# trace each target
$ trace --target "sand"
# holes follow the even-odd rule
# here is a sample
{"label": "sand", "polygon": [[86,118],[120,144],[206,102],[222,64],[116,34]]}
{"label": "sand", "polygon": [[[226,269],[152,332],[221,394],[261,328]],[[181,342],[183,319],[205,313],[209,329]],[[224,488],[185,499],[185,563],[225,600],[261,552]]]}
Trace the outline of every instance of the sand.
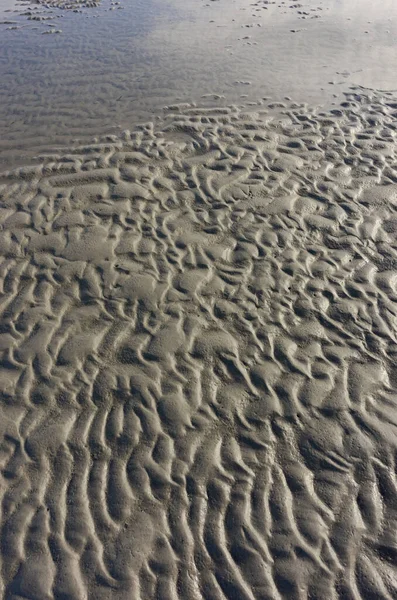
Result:
{"label": "sand", "polygon": [[163,118],[93,143],[42,156],[34,165],[8,170],[0,176],[1,388],[1,558],[2,594],[6,599],[263,600],[396,599],[397,484],[396,479],[397,199],[396,97],[356,89],[337,107],[327,112],[291,102],[210,108],[197,105],[169,106]]}

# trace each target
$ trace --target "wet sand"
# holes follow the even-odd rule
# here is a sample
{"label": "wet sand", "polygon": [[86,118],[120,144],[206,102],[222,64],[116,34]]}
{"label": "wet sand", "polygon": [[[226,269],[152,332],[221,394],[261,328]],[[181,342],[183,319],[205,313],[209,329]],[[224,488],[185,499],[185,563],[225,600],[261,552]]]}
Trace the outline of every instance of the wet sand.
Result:
{"label": "wet sand", "polygon": [[[358,86],[342,93],[352,83],[341,61],[338,79],[324,84],[323,107],[308,100],[321,91],[316,85],[318,59],[313,58],[313,73],[295,86],[307,101],[285,99],[293,75],[294,53],[290,48],[290,69],[278,74],[284,93],[254,94],[267,84],[253,77],[261,61],[258,49],[249,80],[243,77],[247,55],[242,50],[229,86],[210,92],[218,71],[201,78],[205,63],[192,75],[180,73],[146,97],[156,67],[144,50],[168,36],[163,55],[182,65],[183,29],[191,31],[191,49],[200,25],[182,18],[173,2],[174,13],[164,13],[156,27],[148,21],[139,41],[124,45],[126,54],[141,45],[129,77],[142,73],[141,102],[130,97],[99,125],[116,93],[129,95],[130,84],[118,88],[117,49],[107,58],[110,71],[100,74],[107,45],[84,81],[80,73],[93,49],[93,17],[50,5],[39,9],[66,14],[60,35],[42,37],[41,28],[7,32],[16,43],[2,68],[10,78],[16,64],[21,69],[33,39],[40,40],[41,61],[25,64],[26,82],[17,78],[0,95],[20,95],[19,104],[0,105],[3,116],[14,113],[15,127],[2,121],[4,166],[0,172],[0,422],[1,432],[0,597],[12,600],[131,600],[361,600],[397,598],[396,362],[397,336],[397,95]],[[305,53],[310,35],[291,23],[319,22],[319,9],[256,2],[248,11],[273,11],[275,23],[288,22],[290,39],[306,35]],[[51,87],[45,70],[52,61],[69,77],[69,101],[60,83]],[[120,22],[103,0],[99,7],[98,32]],[[202,86],[194,101],[180,97],[170,82],[187,80],[186,97]],[[79,63],[71,45],[88,23]],[[221,18],[221,0],[201,9]],[[88,85],[101,86],[103,91],[89,102]],[[372,57],[357,76],[369,76]],[[216,40],[209,35],[203,61]],[[242,45],[258,41],[243,34]],[[66,28],[80,22],[73,37]],[[81,88],[80,103],[72,103]],[[34,133],[41,122],[41,139]],[[105,132],[112,121],[115,133]],[[120,129],[129,116],[131,126]]]}
{"label": "wet sand", "polygon": [[396,504],[395,462],[396,436],[395,392],[397,223],[396,98],[369,97],[357,89],[337,111],[317,113],[299,105],[204,110],[193,106],[171,107],[165,121],[70,150],[67,155],[45,156],[39,165],[4,173],[1,180],[2,243],[2,365],[1,374],[3,445],[2,568],[5,598],[346,598],[395,598]]}

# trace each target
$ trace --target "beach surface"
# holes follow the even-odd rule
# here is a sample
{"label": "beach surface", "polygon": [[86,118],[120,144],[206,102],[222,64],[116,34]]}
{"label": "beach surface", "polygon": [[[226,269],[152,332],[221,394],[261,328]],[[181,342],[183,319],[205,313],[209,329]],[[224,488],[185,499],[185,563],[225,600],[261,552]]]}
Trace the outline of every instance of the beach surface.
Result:
{"label": "beach surface", "polygon": [[397,597],[397,95],[392,91],[395,19],[391,3],[378,12],[365,1],[295,4],[263,2],[114,3],[0,2],[3,87],[0,91],[0,538],[0,597],[9,600],[391,600]]}

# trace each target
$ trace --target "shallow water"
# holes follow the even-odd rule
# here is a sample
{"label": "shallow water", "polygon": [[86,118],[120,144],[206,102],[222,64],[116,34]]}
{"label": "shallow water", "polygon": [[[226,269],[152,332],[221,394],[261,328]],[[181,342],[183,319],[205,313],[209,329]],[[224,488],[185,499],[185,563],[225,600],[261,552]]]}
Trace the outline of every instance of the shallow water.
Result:
{"label": "shallow water", "polygon": [[[18,163],[32,151],[123,129],[140,120],[151,118],[167,103],[203,100],[201,96],[214,93],[222,97],[218,102],[229,103],[269,96],[278,100],[287,95],[298,101],[330,104],[353,83],[377,89],[392,89],[396,87],[394,66],[397,62],[397,48],[393,42],[397,33],[397,6],[391,1],[374,6],[370,1],[307,2],[301,5],[251,3],[246,0],[206,2],[201,0],[127,1],[116,7],[106,0],[97,8],[84,9],[78,13],[34,6],[35,13],[52,19],[48,21],[32,21],[19,13],[27,10],[16,3],[18,12],[10,12],[10,0],[1,0],[1,20],[14,22],[1,25],[0,52],[0,149],[2,162],[8,166]],[[63,31],[54,35],[42,35],[51,28]]]}

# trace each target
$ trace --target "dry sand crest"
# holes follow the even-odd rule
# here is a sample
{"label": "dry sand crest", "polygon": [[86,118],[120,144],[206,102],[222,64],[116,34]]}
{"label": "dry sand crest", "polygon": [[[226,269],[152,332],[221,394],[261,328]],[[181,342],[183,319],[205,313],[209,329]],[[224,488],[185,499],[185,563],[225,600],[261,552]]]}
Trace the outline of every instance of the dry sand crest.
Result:
{"label": "dry sand crest", "polygon": [[396,98],[355,89],[340,108],[323,114],[296,104],[266,107],[201,109],[191,105],[170,107],[163,121],[57,155],[42,157],[40,164],[3,173],[0,180],[1,358],[0,372],[2,447],[1,524],[3,598],[48,599],[277,599],[396,598],[397,515],[395,391],[397,224]]}

